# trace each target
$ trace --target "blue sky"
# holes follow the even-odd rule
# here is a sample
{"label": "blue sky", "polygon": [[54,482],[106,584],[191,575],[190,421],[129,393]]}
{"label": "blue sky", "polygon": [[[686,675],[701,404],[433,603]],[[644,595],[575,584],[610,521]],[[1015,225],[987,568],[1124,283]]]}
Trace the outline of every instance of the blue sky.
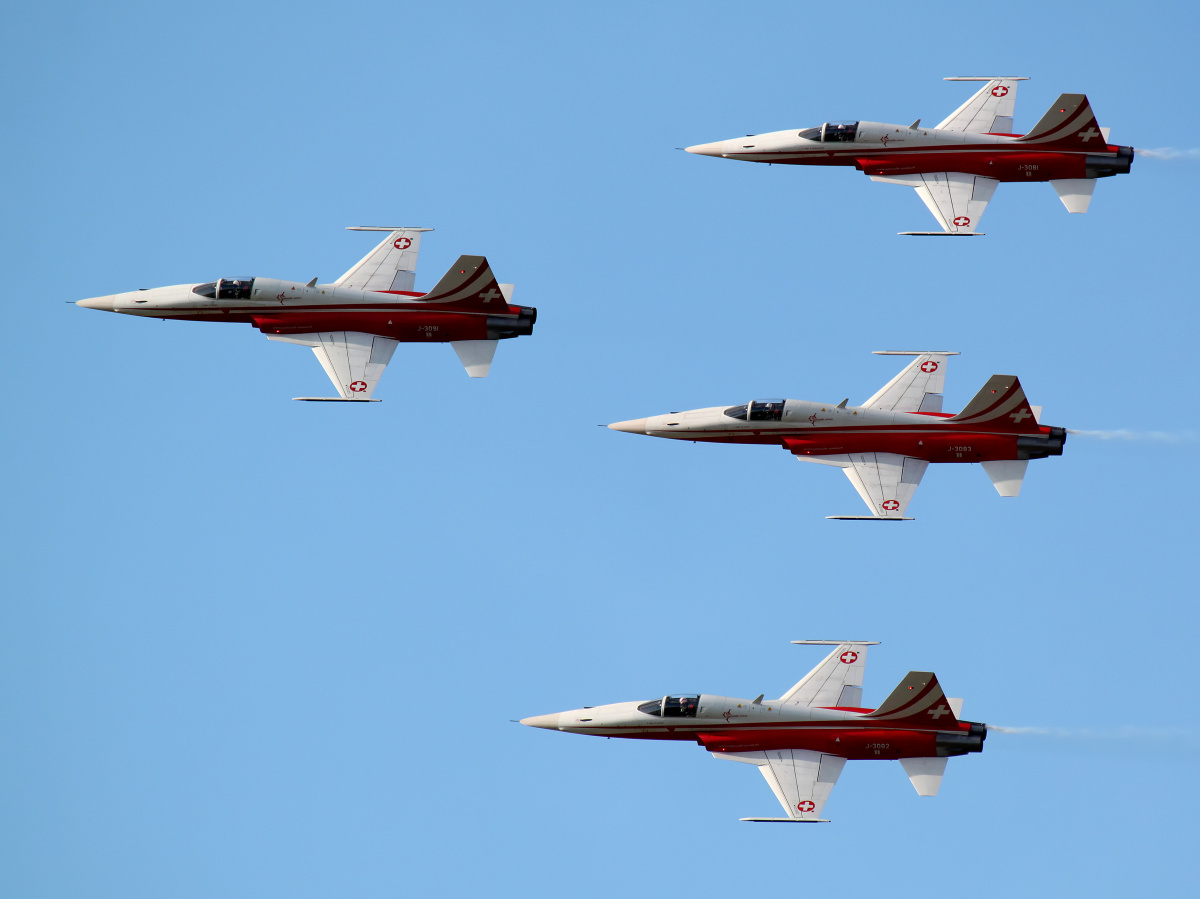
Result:
{"label": "blue sky", "polygon": [[[904,897],[957,886],[978,895],[1190,893],[1200,736],[1194,705],[1196,380],[1195,215],[1200,161],[1138,158],[1131,175],[1100,182],[1088,215],[1068,215],[1047,185],[1001,185],[976,240],[896,238],[934,223],[910,189],[873,184],[857,172],[758,166],[685,156],[677,146],[839,119],[939,121],[971,92],[943,75],[1022,74],[1015,127],[1028,128],[1061,92],[1085,91],[1116,143],[1195,149],[1194,5],[887,5],[714,4],[301,4],[39,4],[6,11],[3,254],[9,288],[0,643],[0,865],[12,894],[27,897],[518,895],[866,890]],[[1060,729],[1051,735],[992,735],[983,754],[953,761],[937,799],[918,799],[897,762],[848,764],[818,828],[758,828],[736,819],[778,812],[774,797],[750,767],[718,764],[698,747],[590,739],[521,728],[509,719],[675,691],[779,695],[821,658],[802,638],[874,639],[864,698],[877,703],[909,669],[932,669],[975,721]],[[991,373],[1016,373],[1048,423],[1080,429],[1167,432],[1174,440],[1070,439],[1062,457],[1032,463],[1020,499],[999,499],[978,467],[931,467],[902,526],[825,521],[864,508],[842,475],[766,448],[682,445],[612,433],[598,423],[770,395],[862,402],[902,364],[871,349],[950,349],[946,408],[959,409]],[[289,402],[330,388],[311,354],[243,327],[137,320],[67,306],[79,297],[234,275],[334,279],[370,247],[355,224],[428,225],[417,284],[428,289],[460,253],[481,253],[540,317],[534,336],[502,343],[489,379],[469,380],[446,346],[401,348],[368,407]]]}

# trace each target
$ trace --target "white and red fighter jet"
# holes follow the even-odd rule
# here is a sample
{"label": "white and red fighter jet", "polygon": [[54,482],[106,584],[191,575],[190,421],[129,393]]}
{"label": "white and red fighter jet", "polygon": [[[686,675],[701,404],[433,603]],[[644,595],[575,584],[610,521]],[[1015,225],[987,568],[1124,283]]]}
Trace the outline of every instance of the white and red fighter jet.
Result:
{"label": "white and red fighter jet", "polygon": [[919,796],[936,796],[949,757],[982,751],[987,725],[961,720],[962,700],[946,698],[933,672],[910,672],[876,710],[862,707],[862,683],[868,645],[877,645],[866,641],[792,641],[798,644],[836,646],[819,665],[777,700],[740,699],[704,694],[669,695],[652,701],[609,704],[522,719],[523,725],[566,732],[619,738],[695,741],[717,757],[757,765],[786,812],[787,818],[753,817],[742,821],[823,822],[821,811],[847,760],[878,759],[899,760]]}
{"label": "white and red fighter jet", "polygon": [[929,463],[981,463],[1000,496],[1018,496],[1029,460],[1062,454],[1067,430],[1040,425],[1041,406],[1030,406],[1016,375],[993,375],[960,414],[942,413],[946,359],[955,352],[877,351],[877,355],[916,356],[912,362],[861,406],[849,407],[847,398],[836,404],[786,399],[764,399],[727,407],[718,406],[613,423],[610,430],[688,441],[778,445],[800,460],[841,467],[873,514],[866,516],[827,516],[847,520],[903,520],[907,507]]}
{"label": "white and red fighter jet", "polygon": [[1017,83],[1026,77],[1004,76],[945,78],[949,81],[985,81],[984,86],[936,127],[922,127],[919,119],[908,126],[862,121],[828,123],[807,129],[771,132],[687,147],[688,153],[732,159],[788,165],[854,166],[875,181],[913,186],[943,230],[899,232],[906,235],[973,235],[998,183],[1048,181],[1070,213],[1086,213],[1097,178],[1129,173],[1135,149],[1108,143],[1109,129],[1098,126],[1085,94],[1062,94],[1027,135],[1012,134]]}
{"label": "white and red fighter jet", "polygon": [[308,401],[372,401],[373,392],[399,342],[450,342],[470,377],[487,376],[498,340],[531,334],[538,313],[535,308],[510,305],[514,285],[497,283],[485,257],[463,255],[428,294],[413,291],[420,238],[427,228],[352,227],[347,230],[387,232],[386,237],[358,263],[333,283],[318,284],[316,277],[307,283],[261,278],[238,278],[141,290],[80,300],[78,306],[140,316],[182,320],[250,323],[273,340],[310,346],[340,394],[336,397],[296,397]]}

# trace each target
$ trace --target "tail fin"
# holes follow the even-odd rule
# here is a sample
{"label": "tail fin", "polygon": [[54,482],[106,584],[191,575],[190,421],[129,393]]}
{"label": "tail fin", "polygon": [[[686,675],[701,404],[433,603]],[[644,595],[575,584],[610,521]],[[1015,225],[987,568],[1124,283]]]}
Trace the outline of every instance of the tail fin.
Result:
{"label": "tail fin", "polygon": [[933,672],[913,672],[909,673],[878,708],[864,717],[895,722],[920,723],[939,729],[960,731],[958,719]]}
{"label": "tail fin", "polygon": [[504,292],[500,288],[485,257],[462,255],[429,293],[422,297],[423,302],[452,303],[461,303],[463,307],[504,315],[509,314]]}
{"label": "tail fin", "polygon": [[1016,433],[1039,432],[1037,419],[1028,402],[1017,377],[1008,375],[993,375],[962,411],[948,420],[957,423],[986,424],[989,429],[1007,430]]}
{"label": "tail fin", "polygon": [[1107,141],[1095,118],[1085,94],[1062,94],[1038,122],[1020,141],[1048,145],[1064,149],[1106,151]]}

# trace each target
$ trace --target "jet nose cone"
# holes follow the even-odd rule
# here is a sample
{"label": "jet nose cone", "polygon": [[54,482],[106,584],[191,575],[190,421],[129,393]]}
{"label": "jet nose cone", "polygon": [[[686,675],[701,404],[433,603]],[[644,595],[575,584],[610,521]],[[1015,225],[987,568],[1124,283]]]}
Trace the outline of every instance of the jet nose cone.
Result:
{"label": "jet nose cone", "polygon": [[723,155],[723,141],[714,142],[691,146],[684,148],[686,152],[697,155],[715,156],[719,156]]}
{"label": "jet nose cone", "polygon": [[624,421],[609,424],[607,427],[612,430],[643,435],[647,434],[646,427],[647,418]]}
{"label": "jet nose cone", "polygon": [[519,720],[521,724],[528,726],[547,729],[558,729],[560,714],[547,714],[549,715],[534,716]]}
{"label": "jet nose cone", "polygon": [[115,296],[109,295],[84,299],[77,301],[76,305],[86,308],[108,311],[113,311],[115,307]]}

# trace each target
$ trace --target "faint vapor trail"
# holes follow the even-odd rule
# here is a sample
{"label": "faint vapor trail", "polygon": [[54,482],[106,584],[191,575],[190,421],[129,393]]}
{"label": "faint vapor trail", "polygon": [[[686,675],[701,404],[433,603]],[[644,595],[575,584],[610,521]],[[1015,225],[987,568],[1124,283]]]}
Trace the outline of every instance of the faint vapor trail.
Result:
{"label": "faint vapor trail", "polygon": [[1067,429],[1069,434],[1106,440],[1123,440],[1141,442],[1179,443],[1196,442],[1200,436],[1193,432],[1136,431],[1123,429],[1119,430],[1085,430]]}
{"label": "faint vapor trail", "polygon": [[988,730],[1007,734],[1043,736],[1094,741],[1120,741],[1124,740],[1169,741],[1200,745],[1200,731],[1182,728],[1154,728],[1131,726],[1124,726],[1112,729],[1082,729],[1039,727],[1015,727],[992,725],[987,725]]}
{"label": "faint vapor trail", "polygon": [[1147,149],[1135,149],[1135,153],[1152,158],[1167,160],[1192,159],[1200,159],[1200,149],[1180,149],[1168,147],[1163,148]]}

